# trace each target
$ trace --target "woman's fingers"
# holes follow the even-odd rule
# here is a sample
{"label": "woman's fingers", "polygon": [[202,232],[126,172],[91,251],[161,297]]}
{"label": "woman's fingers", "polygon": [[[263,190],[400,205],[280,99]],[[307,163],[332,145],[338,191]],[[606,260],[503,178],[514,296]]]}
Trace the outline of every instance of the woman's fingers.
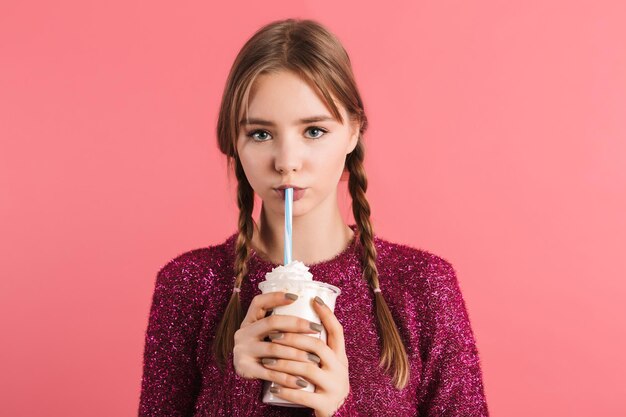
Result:
{"label": "woman's fingers", "polygon": [[276,370],[267,368],[261,363],[250,363],[243,366],[241,366],[236,370],[237,374],[246,379],[261,379],[274,382],[283,386],[295,389],[300,389],[304,387],[298,384],[298,380],[303,380],[298,376]]}
{"label": "woman's fingers", "polygon": [[269,292],[271,293],[259,294],[253,298],[249,307],[246,315],[240,327],[244,327],[249,324],[253,323],[264,318],[268,310],[270,310],[277,306],[287,305],[293,302],[297,297],[297,295],[283,292]]}
{"label": "woman's fingers", "polygon": [[[276,342],[281,339],[276,339],[272,342],[258,342],[252,349],[252,355],[260,360],[263,358],[268,358],[285,359],[303,362],[316,362],[314,358],[310,357],[306,351],[290,346]],[[283,334],[283,338],[290,336],[292,334]],[[308,337],[312,339],[310,336],[301,336],[304,337]]]}
{"label": "woman's fingers", "polygon": [[[272,339],[273,344],[287,346],[295,349],[303,353],[303,355],[299,355],[297,360],[301,360],[300,358],[304,357],[313,362],[320,362],[322,366],[326,368],[335,366],[337,361],[336,356],[332,350],[319,338],[301,334],[293,333],[281,333],[281,337]],[[282,356],[284,358],[291,359],[293,358]]]}
{"label": "woman's fingers", "polygon": [[240,339],[236,332],[236,341],[233,350],[233,364],[235,369],[239,375],[245,378],[263,378],[259,372],[259,366],[262,358],[279,358],[306,362],[310,360],[307,352],[292,347],[270,342],[258,341],[246,342]]}
{"label": "woman's fingers", "polygon": [[303,378],[307,382],[320,386],[323,382],[324,374],[322,370],[318,367],[317,363],[311,361],[307,362],[296,361],[285,359],[269,358],[265,358],[261,361],[264,367],[272,371],[276,371],[289,374],[294,376]]}
{"label": "woman's fingers", "polygon": [[316,296],[312,302],[315,310],[319,316],[324,327],[325,327],[327,334],[327,344],[338,356],[344,358],[346,357],[343,327],[330,309],[323,301],[320,297]]}
{"label": "woman's fingers", "polygon": [[256,321],[250,327],[246,329],[248,335],[258,340],[262,340],[266,336],[274,332],[312,333],[311,334],[319,333],[322,328],[318,323],[311,322],[305,319],[299,317],[288,315],[283,315],[274,313],[270,316]]}
{"label": "woman's fingers", "polygon": [[[312,370],[321,372],[318,366],[318,357],[302,350],[290,346],[269,342],[257,342],[250,349],[250,357],[242,359],[236,368],[241,376],[247,378],[258,378],[276,382],[282,385],[286,385],[295,388],[304,388],[297,385],[297,380],[299,375],[287,372],[287,375],[279,369],[274,369],[270,366],[266,367],[263,366],[264,362],[270,362],[273,360],[277,362],[299,363],[303,365],[309,365],[309,367],[304,366],[296,368],[304,375],[309,376]],[[259,358],[258,361],[248,359],[251,358]],[[300,336],[312,339],[311,336],[302,336]],[[311,379],[307,378],[307,381],[313,382]],[[316,375],[316,380],[321,379]],[[290,369],[294,369],[293,364]]]}
{"label": "woman's fingers", "polygon": [[274,392],[272,391],[274,395],[280,398],[284,399],[293,403],[300,404],[313,409],[321,403],[324,399],[324,395],[317,393],[313,393],[300,389],[301,388],[296,389],[284,387],[276,387]]}

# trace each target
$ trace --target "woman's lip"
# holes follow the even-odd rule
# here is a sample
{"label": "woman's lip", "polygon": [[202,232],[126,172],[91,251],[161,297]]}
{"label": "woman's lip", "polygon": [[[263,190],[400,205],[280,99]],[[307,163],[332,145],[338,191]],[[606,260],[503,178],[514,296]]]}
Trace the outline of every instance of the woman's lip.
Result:
{"label": "woman's lip", "polygon": [[[294,188],[293,191],[293,200],[294,202],[302,198],[306,190],[306,188]],[[275,189],[275,191],[278,195],[284,202],[285,199],[285,189]]]}

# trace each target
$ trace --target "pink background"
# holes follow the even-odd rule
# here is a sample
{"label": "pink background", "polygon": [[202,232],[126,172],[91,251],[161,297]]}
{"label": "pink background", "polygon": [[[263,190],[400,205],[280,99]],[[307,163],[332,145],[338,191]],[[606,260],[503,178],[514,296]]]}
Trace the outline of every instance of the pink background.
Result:
{"label": "pink background", "polygon": [[217,109],[228,70],[240,46],[260,25],[286,16],[318,19],[338,35],[350,53],[371,124],[365,140],[375,232],[386,239],[427,249],[451,261],[456,268],[479,347],[488,402],[493,416],[626,416],[626,331],[626,119],[626,9],[622,1],[401,2],[386,10],[359,2],[229,2],[219,7],[206,2],[110,1],[3,2],[0,7],[0,224],[2,267],[0,294],[1,345],[0,416],[136,416],[144,339],[156,271],[169,260],[184,251],[222,242],[236,228],[235,188],[225,175],[225,161],[214,144]]}

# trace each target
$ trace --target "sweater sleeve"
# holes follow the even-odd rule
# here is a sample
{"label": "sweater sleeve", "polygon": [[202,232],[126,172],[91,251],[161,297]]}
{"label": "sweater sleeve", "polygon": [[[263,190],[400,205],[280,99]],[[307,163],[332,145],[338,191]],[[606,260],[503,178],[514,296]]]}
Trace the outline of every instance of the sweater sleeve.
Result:
{"label": "sweater sleeve", "polygon": [[440,260],[434,268],[426,281],[424,331],[422,379],[418,391],[418,407],[420,416],[459,417],[489,417],[483,386],[479,357],[465,302],[461,292],[454,268],[448,261]]}
{"label": "sweater sleeve", "polygon": [[139,410],[139,417],[174,416],[192,416],[195,402],[200,389],[201,375],[196,363],[195,354],[198,334],[202,319],[201,310],[195,297],[188,268],[174,260],[161,269],[157,275],[145,338],[144,357]]}

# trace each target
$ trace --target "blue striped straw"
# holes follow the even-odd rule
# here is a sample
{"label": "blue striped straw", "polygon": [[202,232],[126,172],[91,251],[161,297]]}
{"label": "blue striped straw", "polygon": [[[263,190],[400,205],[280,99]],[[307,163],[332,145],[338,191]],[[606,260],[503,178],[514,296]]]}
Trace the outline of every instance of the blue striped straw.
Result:
{"label": "blue striped straw", "polygon": [[290,263],[292,259],[292,216],[293,194],[293,188],[285,188],[285,221],[284,248],[284,264],[286,265]]}

